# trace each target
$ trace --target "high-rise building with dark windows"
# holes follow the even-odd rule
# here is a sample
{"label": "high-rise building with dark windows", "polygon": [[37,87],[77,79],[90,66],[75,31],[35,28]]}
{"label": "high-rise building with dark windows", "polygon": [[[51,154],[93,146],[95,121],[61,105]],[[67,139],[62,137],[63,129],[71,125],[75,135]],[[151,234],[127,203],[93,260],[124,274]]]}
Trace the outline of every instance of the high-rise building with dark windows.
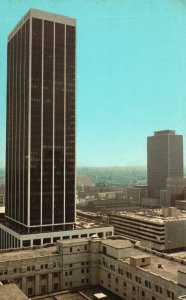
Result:
{"label": "high-rise building with dark windows", "polygon": [[6,218],[7,226],[19,232],[30,233],[72,229],[75,222],[75,60],[76,38],[76,23],[74,19],[36,10],[31,9],[23,18],[8,37],[8,73],[7,96],[7,138],[6,161]]}
{"label": "high-rise building with dark windows", "polygon": [[183,177],[183,136],[176,134],[174,130],[163,130],[161,131],[154,132],[154,136],[149,136],[147,142],[147,175],[148,193],[148,197],[155,198],[160,198],[160,190],[166,190],[166,182],[168,177]]}
{"label": "high-rise building with dark windows", "polygon": [[80,225],[76,228],[75,223],[76,219],[75,198],[75,99],[76,29],[76,23],[75,19],[31,9],[23,18],[9,36],[8,41],[7,119],[6,179],[6,186],[5,221],[0,222],[0,249],[16,248],[53,243],[61,239],[68,239],[80,237],[89,237],[96,234],[100,236],[113,235],[113,226],[86,228]]}

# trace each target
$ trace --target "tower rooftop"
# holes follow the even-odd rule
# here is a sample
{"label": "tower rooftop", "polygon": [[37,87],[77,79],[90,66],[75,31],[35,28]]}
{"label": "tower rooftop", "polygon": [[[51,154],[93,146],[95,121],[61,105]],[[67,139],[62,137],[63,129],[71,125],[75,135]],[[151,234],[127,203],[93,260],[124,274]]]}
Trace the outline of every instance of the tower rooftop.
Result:
{"label": "tower rooftop", "polygon": [[154,135],[169,135],[167,134],[171,135],[169,134],[174,135],[175,135],[176,131],[175,133],[175,130],[163,130],[161,131],[156,131],[155,130]]}
{"label": "tower rooftop", "polygon": [[69,17],[64,16],[59,14],[50,13],[45,11],[34,9],[30,9],[22,18],[12,31],[10,33],[8,37],[8,42],[14,35],[22,26],[27,20],[27,19],[32,18],[32,17],[41,19],[58,23],[67,24],[65,25],[75,26],[76,24],[76,19]]}

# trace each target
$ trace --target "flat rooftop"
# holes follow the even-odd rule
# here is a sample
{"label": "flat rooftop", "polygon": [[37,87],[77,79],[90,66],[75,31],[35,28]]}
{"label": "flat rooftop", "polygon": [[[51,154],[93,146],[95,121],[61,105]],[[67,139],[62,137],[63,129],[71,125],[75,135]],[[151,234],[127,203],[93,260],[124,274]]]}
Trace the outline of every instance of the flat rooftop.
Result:
{"label": "flat rooftop", "polygon": [[176,131],[175,133],[175,130],[163,130],[159,131],[155,131],[154,134],[155,135],[166,135],[170,134],[175,135]]}
{"label": "flat rooftop", "polygon": [[101,222],[99,222],[99,221],[88,218],[87,218],[83,216],[77,216],[76,219],[76,229],[81,229],[86,228],[84,229],[93,228],[105,227],[109,226],[108,224]]}
{"label": "flat rooftop", "polygon": [[[85,300],[85,296],[84,298],[79,292],[73,292],[75,293],[69,292],[65,292],[60,294],[54,295],[49,296],[51,295],[49,295],[45,297],[42,297],[43,300],[55,300],[53,299],[58,300]],[[33,299],[38,299],[38,300],[42,298],[33,297],[35,298],[30,298]]]}
{"label": "flat rooftop", "polygon": [[114,216],[118,216],[126,218],[128,218],[136,220],[153,223],[162,224],[162,225],[170,221],[175,221],[186,220],[186,214],[183,210],[178,217],[173,217],[167,216],[169,217],[164,217],[162,214],[162,210],[160,209],[151,210],[153,209],[147,209],[145,210],[129,212],[127,211],[111,213],[110,215]]}
{"label": "flat rooftop", "polygon": [[28,297],[14,284],[6,284],[8,285],[4,285],[0,286],[0,299],[3,300],[28,300]]}
{"label": "flat rooftop", "polygon": [[30,9],[22,18],[12,31],[10,33],[8,37],[8,40],[10,40],[13,36],[22,26],[27,20],[28,19],[33,17],[50,21],[64,24],[72,26],[75,26],[76,24],[76,19],[69,17],[64,16],[59,14],[52,13],[45,11],[34,9]]}
{"label": "flat rooftop", "polygon": [[[139,249],[135,249],[137,250],[135,255],[130,256],[133,257],[151,257],[151,260],[149,265],[141,267],[140,268],[155,274],[155,275],[160,276],[167,279],[171,281],[177,282],[178,278],[178,270],[185,269],[186,271],[186,266],[184,266],[178,262],[177,262],[174,260],[169,259],[155,255],[151,253],[145,252]],[[130,257],[127,257],[120,260],[128,262],[130,265]]]}
{"label": "flat rooftop", "polygon": [[131,258],[138,259],[147,258],[152,256],[149,254],[150,255],[146,254],[138,254],[136,255],[130,256]]}
{"label": "flat rooftop", "polygon": [[[55,293],[55,297],[54,294],[48,295],[42,297],[43,300],[82,300],[89,299],[93,300],[94,298],[94,294],[101,293],[105,294],[107,296],[107,300],[120,300],[121,298],[102,287],[101,286],[98,286],[94,287],[90,287],[82,289],[81,288],[74,291],[73,292],[69,291],[59,293]],[[38,296],[39,297],[34,297],[30,299],[34,300],[38,300],[42,299]]]}
{"label": "flat rooftop", "polygon": [[57,256],[58,255],[56,251],[56,246],[49,246],[47,247],[42,247],[22,249],[19,250],[17,249],[11,251],[9,250],[1,250],[0,253],[0,262],[4,262],[9,260],[13,260],[28,259],[42,257],[46,256],[55,255],[55,251]]}
{"label": "flat rooftop", "polygon": [[68,239],[56,241],[61,244],[67,245],[71,244],[70,245],[76,244],[76,245],[80,244],[78,245],[82,244],[87,243],[87,240],[89,239],[85,238],[75,238],[71,239]]}
{"label": "flat rooftop", "polygon": [[115,239],[109,239],[105,240],[102,240],[101,243],[102,244],[115,248],[119,249],[128,248],[132,248],[133,246],[133,245],[129,240]]}
{"label": "flat rooftop", "polygon": [[[142,267],[141,268],[145,270],[149,271],[157,275],[168,279],[169,280],[176,282],[178,281],[178,270],[182,268],[181,264],[175,261],[170,260],[159,257],[152,255],[151,257],[151,261],[150,265]],[[160,265],[161,265],[161,267],[157,267]]]}
{"label": "flat rooftop", "polygon": [[170,254],[169,255],[175,258],[181,259],[186,261],[186,251],[182,251],[178,252]]}

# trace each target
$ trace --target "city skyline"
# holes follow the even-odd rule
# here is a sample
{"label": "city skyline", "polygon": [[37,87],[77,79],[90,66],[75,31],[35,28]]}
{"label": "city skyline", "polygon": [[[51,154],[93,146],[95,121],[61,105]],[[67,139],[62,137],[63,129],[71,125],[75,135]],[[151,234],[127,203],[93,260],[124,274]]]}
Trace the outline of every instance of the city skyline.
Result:
{"label": "city skyline", "polygon": [[5,166],[5,127],[6,119],[5,115],[6,91],[6,44],[8,34],[30,7],[77,18],[77,34],[78,38],[77,47],[77,139],[77,165],[104,166],[125,165],[146,165],[146,137],[156,130],[174,129],[179,134],[185,135],[186,125],[184,121],[185,115],[183,108],[186,91],[185,81],[186,77],[186,6],[183,2],[163,1],[135,1],[131,4],[129,0],[124,2],[119,0],[116,5],[114,0],[102,1],[82,1],[74,2],[66,0],[61,3],[57,1],[29,1],[25,2],[20,0],[15,3],[11,1],[1,1],[0,52],[0,68],[1,90],[0,109],[1,113],[0,124],[0,168]]}

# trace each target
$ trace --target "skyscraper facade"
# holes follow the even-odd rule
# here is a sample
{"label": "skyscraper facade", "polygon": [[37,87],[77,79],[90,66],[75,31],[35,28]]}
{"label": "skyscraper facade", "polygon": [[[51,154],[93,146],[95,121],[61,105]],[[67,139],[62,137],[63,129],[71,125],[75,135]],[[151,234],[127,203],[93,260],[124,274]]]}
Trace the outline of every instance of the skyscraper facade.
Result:
{"label": "skyscraper facade", "polygon": [[147,140],[147,177],[148,193],[148,197],[156,198],[160,198],[160,190],[164,190],[166,187],[166,181],[167,177],[183,177],[183,135],[176,135],[175,131],[169,130],[160,131],[154,132],[154,136],[149,136]]}
{"label": "skyscraper facade", "polygon": [[72,229],[75,222],[75,61],[76,39],[76,23],[74,19],[36,10],[30,10],[10,34],[8,40],[8,67],[7,102],[7,137],[6,160],[6,221],[9,226],[19,232],[29,233]]}

